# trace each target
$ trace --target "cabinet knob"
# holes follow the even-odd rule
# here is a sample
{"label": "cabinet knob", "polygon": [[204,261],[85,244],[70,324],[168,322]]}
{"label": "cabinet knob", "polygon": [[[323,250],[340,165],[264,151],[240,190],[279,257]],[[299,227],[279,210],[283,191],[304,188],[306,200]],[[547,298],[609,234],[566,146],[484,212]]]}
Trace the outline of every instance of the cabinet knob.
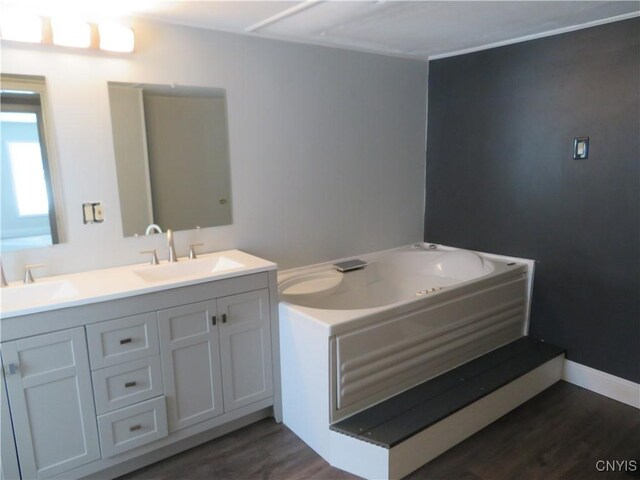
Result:
{"label": "cabinet knob", "polygon": [[222,321],[223,323],[227,323],[227,316],[226,314],[222,314]]}

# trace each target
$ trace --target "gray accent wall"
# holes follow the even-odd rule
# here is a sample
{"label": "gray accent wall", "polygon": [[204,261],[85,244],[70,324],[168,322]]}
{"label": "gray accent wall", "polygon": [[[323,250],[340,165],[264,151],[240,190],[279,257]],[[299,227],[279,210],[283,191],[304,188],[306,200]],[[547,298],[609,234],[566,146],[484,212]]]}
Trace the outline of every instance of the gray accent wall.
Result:
{"label": "gray accent wall", "polygon": [[[636,18],[546,38],[430,62],[429,67],[425,240],[477,250],[536,259],[536,268],[530,334],[568,349],[568,359],[638,383],[640,376],[640,19]],[[590,136],[589,159],[572,160],[573,138]]]}

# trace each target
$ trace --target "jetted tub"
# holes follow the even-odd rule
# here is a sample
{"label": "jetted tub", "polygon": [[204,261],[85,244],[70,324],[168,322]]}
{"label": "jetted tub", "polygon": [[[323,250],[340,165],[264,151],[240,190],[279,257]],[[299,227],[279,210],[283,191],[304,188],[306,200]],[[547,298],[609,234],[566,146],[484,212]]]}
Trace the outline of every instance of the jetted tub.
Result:
{"label": "jetted tub", "polygon": [[343,310],[366,309],[414,301],[418,298],[457,284],[483,277],[492,273],[495,268],[492,262],[473,252],[464,250],[444,251],[435,249],[431,250],[388,252],[372,258],[365,268],[342,273],[331,265],[326,265],[298,273],[284,274],[279,283],[279,292],[282,300],[291,304],[319,309]]}
{"label": "jetted tub", "polygon": [[343,273],[337,271],[332,262],[284,271],[279,274],[281,355],[284,422],[323,457],[329,461],[328,428],[330,424],[466,362],[526,334],[533,262],[445,247],[420,245],[360,256],[368,265],[361,269]]}

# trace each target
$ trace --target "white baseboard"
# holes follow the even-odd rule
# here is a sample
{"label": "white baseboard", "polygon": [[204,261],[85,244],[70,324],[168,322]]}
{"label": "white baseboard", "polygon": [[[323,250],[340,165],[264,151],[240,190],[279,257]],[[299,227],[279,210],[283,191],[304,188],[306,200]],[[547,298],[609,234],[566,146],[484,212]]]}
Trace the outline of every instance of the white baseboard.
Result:
{"label": "white baseboard", "polygon": [[640,384],[635,383],[569,360],[565,360],[563,370],[562,379],[568,382],[640,409]]}

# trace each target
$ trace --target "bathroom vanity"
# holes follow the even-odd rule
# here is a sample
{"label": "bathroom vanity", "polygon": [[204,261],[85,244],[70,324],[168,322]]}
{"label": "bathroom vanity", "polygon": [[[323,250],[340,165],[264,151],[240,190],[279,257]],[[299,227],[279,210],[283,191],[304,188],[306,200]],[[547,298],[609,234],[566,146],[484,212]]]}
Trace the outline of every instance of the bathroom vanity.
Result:
{"label": "bathroom vanity", "polygon": [[175,263],[150,266],[130,266],[43,279],[31,285],[11,285],[2,290],[1,348],[3,377],[2,394],[2,478],[82,478],[112,478],[271,415],[281,422],[277,304],[276,265],[240,251],[232,250]]}

